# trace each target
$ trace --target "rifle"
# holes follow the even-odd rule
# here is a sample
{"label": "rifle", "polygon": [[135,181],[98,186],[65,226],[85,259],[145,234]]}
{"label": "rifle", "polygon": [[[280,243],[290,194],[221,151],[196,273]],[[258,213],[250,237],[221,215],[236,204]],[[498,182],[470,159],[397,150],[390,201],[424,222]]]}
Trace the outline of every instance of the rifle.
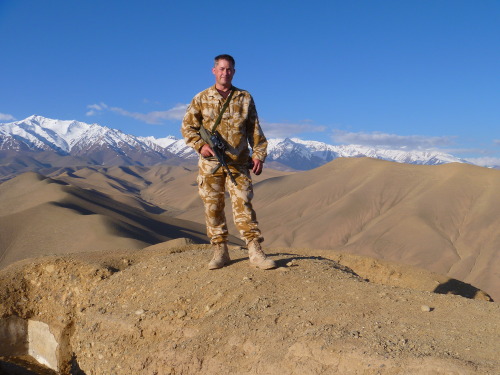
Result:
{"label": "rifle", "polygon": [[202,125],[200,128],[200,135],[205,142],[209,145],[214,152],[219,164],[212,170],[212,174],[215,174],[220,167],[224,167],[226,170],[232,182],[233,182],[236,187],[237,185],[236,181],[225,159],[225,154],[226,146],[222,138],[219,133],[215,131],[211,133],[205,128]]}

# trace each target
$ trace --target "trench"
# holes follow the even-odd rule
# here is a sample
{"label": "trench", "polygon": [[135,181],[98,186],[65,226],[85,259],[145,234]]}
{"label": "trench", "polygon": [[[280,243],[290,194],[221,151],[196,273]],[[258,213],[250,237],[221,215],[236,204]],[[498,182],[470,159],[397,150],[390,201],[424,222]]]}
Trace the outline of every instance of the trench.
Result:
{"label": "trench", "polygon": [[56,327],[47,325],[47,323],[30,319],[24,319],[17,316],[11,316],[0,320],[0,374],[30,375],[35,374],[50,375],[68,371],[67,367],[71,360],[71,355],[68,343],[68,331],[72,326]]}

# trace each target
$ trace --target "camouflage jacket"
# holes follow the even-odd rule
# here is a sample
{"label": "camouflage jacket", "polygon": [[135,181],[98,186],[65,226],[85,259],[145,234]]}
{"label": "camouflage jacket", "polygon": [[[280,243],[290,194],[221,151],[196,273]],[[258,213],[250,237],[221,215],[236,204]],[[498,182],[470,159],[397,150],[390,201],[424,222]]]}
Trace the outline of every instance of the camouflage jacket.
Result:
{"label": "camouflage jacket", "polygon": [[[253,99],[249,92],[237,88],[233,86],[234,94],[219,124],[216,129],[226,142],[228,147],[226,153],[232,164],[247,164],[249,157],[249,144],[253,151],[252,158],[264,161],[267,155],[267,141],[260,126],[256,109]],[[216,89],[215,85],[196,95],[188,107],[182,123],[181,132],[187,145],[199,152],[206,142],[200,137],[199,130],[202,125],[210,131],[221,110],[225,100]]]}

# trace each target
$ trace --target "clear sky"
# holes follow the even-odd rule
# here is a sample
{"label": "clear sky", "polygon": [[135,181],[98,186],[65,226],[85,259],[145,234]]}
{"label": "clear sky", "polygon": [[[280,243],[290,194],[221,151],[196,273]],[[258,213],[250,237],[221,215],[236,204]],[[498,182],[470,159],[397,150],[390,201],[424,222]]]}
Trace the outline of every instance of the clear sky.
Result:
{"label": "clear sky", "polygon": [[34,114],[57,119],[96,123],[139,136],[180,136],[179,128],[185,108],[195,94],[214,83],[211,69],[214,55],[229,53],[236,58],[235,86],[246,89],[254,95],[263,129],[268,137],[296,137],[336,144],[357,144],[441,150],[465,158],[495,158],[500,165],[500,0],[425,0],[233,1],[229,2],[148,0],[0,0],[0,122],[20,120]]}

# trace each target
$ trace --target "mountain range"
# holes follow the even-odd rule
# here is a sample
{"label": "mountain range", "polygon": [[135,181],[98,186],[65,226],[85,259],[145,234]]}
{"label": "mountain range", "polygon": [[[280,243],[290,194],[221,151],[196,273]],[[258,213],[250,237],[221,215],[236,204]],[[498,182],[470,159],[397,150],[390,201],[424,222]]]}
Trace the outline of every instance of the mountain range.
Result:
{"label": "mountain range", "polygon": [[[46,168],[81,165],[153,165],[161,163],[176,164],[187,161],[195,161],[197,157],[195,151],[185,145],[184,141],[173,136],[162,138],[134,136],[109,127],[70,120],[57,120],[34,115],[20,121],[0,124],[0,156],[3,161],[0,167],[0,175],[13,175],[30,170],[41,170]],[[340,157],[369,157],[402,163],[426,165],[435,165],[453,162],[468,163],[467,161],[442,152],[375,148],[358,145],[332,145],[321,142],[304,140],[297,138],[274,138],[269,140],[267,164],[275,169],[288,170],[307,170],[315,168]]]}

